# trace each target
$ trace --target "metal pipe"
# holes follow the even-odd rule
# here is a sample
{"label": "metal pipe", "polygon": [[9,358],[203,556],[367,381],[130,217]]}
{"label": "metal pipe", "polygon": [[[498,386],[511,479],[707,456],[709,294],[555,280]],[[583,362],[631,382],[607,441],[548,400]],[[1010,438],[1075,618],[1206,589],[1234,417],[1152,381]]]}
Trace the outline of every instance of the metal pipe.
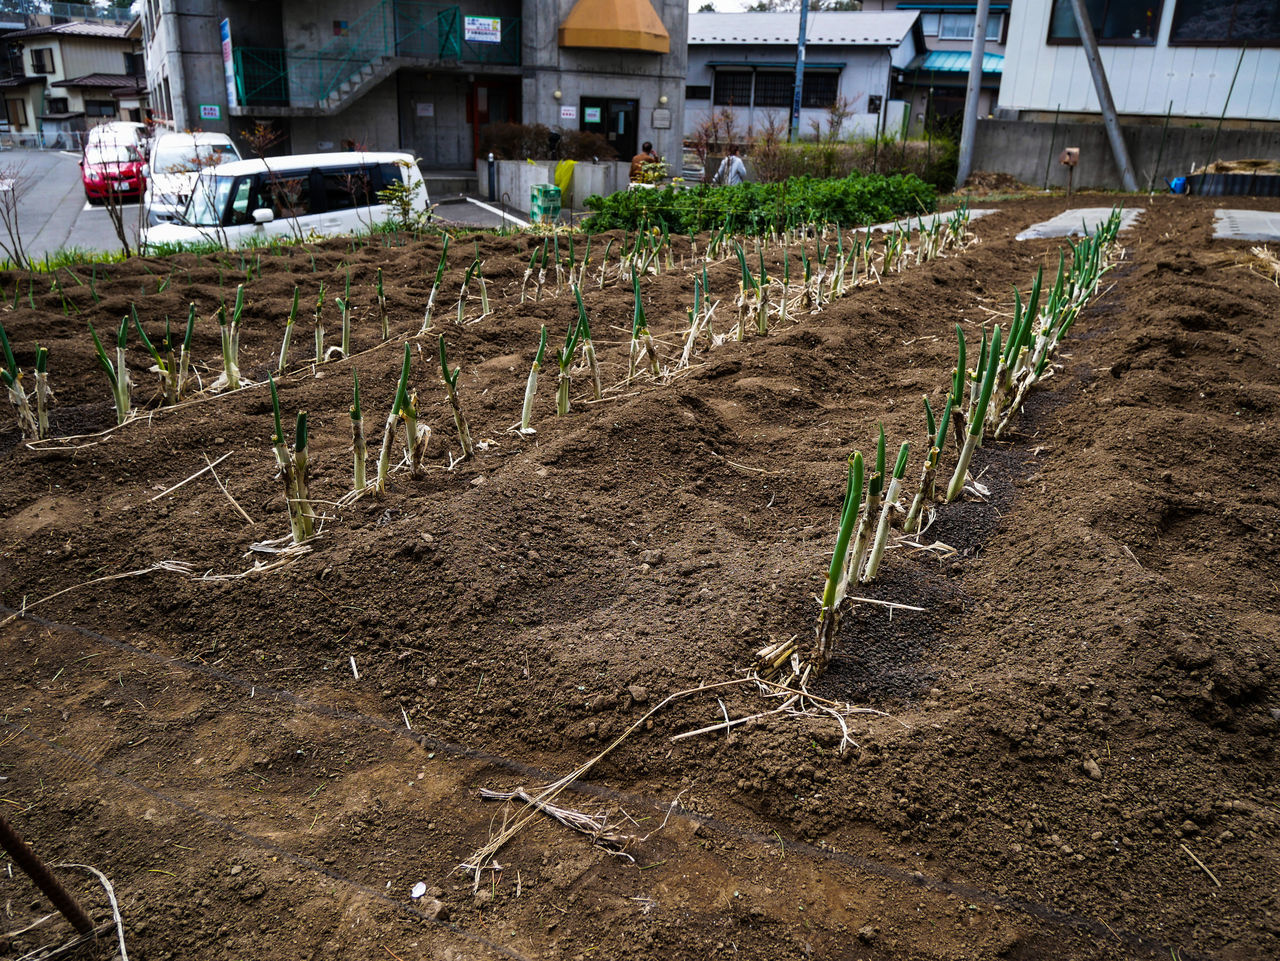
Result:
{"label": "metal pipe", "polygon": [[809,4],[808,0],[801,0],[795,74],[790,127],[788,137],[788,142],[795,142],[799,137],[800,119],[806,42],[807,24]]}
{"label": "metal pipe", "polygon": [[1115,105],[1101,60],[1094,31],[1083,0],[1071,0],[1081,41],[1089,68],[1092,75],[1106,130],[1124,189],[1130,192],[1137,192],[1138,188],[1129,155],[1120,126]]}
{"label": "metal pipe", "polygon": [[1154,183],[1159,171],[1159,167],[1162,160],[1173,104],[1171,99],[1166,115],[1165,121],[1162,130],[1162,135],[1155,163],[1153,167],[1148,187],[1148,194],[1154,194]]}
{"label": "metal pipe", "polygon": [[964,110],[961,138],[958,155],[957,188],[961,187],[968,179],[972,171],[979,97],[981,89],[982,69],[985,50],[985,38],[989,7],[989,0],[978,0],[975,21]]}
{"label": "metal pipe", "polygon": [[0,844],[20,869],[24,871],[55,907],[76,929],[81,935],[92,935],[95,926],[75,899],[53,875],[49,869],[17,833],[5,818],[0,813]]}
{"label": "metal pipe", "polygon": [[1244,56],[1247,49],[1247,43],[1242,47],[1224,105],[1210,146],[1209,156],[1206,161],[1206,167],[1213,162],[1218,139]]}
{"label": "metal pipe", "polygon": [[1048,154],[1046,162],[1046,168],[1043,189],[1047,191],[1049,182],[1050,171],[1054,155],[1054,148],[1056,145],[1056,135],[1058,127],[1060,111],[1060,102],[1055,109],[1055,117]]}

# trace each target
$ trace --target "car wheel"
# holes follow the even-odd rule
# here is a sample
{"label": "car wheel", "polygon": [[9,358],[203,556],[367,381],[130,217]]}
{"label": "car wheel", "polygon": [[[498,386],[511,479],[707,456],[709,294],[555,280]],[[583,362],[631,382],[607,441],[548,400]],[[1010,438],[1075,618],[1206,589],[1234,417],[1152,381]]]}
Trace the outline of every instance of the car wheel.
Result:
{"label": "car wheel", "polygon": [[100,198],[95,198],[91,196],[86,195],[86,198],[89,204],[93,206],[103,206],[104,200]]}

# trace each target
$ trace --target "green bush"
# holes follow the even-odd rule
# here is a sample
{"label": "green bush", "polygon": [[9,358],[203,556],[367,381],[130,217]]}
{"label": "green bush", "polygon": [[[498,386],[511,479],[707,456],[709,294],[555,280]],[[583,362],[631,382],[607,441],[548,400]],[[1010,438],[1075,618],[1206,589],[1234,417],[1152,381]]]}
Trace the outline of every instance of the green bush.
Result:
{"label": "green bush", "polygon": [[914,174],[937,187],[942,192],[948,192],[954,185],[958,151],[955,142],[939,134],[930,140],[909,140],[905,142],[891,137],[882,137],[877,145],[875,138],[848,142],[804,141],[790,144],[766,139],[758,141],[750,148],[748,158],[757,178],[762,181],[775,181],[797,176],[844,177],[851,173]]}
{"label": "green bush", "polygon": [[590,196],[584,203],[594,213],[583,225],[588,232],[656,226],[664,226],[672,233],[690,234],[725,227],[735,233],[760,233],[798,223],[828,223],[853,228],[899,217],[934,212],[938,198],[934,187],[913,175],[863,175],[856,172],[839,179],[794,177],[778,183],[745,183],[729,187],[700,186],[689,189],[638,189],[618,192],[608,197]]}

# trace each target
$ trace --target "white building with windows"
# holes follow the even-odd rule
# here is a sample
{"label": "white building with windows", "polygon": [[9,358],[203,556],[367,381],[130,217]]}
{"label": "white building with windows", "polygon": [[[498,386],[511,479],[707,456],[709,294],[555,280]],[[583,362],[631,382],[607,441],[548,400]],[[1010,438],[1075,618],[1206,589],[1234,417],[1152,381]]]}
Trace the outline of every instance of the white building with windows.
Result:
{"label": "white building with windows", "polygon": [[[1280,125],[1280,3],[1275,0],[1149,0],[1140,4],[1122,0],[1086,0],[1118,114],[1125,121],[1171,117],[1174,124],[1199,123],[1223,115],[1231,125]],[[1096,118],[1101,112],[1069,0],[1021,0],[1010,19],[1007,56],[997,115],[1007,119],[1039,120]]]}
{"label": "white building with windows", "polygon": [[[842,136],[872,136],[878,128],[896,136],[907,114],[907,104],[896,97],[895,81],[926,48],[917,10],[881,12],[811,11],[807,27],[806,59],[801,94],[801,135],[812,136],[816,127],[825,131],[838,104],[846,115],[840,132]],[[737,132],[756,132],[771,123],[788,127],[793,100],[799,13],[697,13],[689,15],[688,78],[685,90],[685,135],[692,138],[703,125],[730,117]]]}

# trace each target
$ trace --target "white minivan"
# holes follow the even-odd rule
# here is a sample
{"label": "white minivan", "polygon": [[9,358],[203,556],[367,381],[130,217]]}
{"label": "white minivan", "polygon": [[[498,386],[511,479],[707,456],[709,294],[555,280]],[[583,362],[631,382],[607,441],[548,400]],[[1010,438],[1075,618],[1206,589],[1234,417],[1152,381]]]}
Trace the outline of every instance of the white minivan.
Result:
{"label": "white minivan", "polygon": [[377,196],[390,185],[401,183],[410,191],[414,213],[425,217],[430,211],[426,185],[412,155],[398,152],[345,152],[235,161],[200,171],[179,223],[162,223],[143,229],[143,247],[213,243],[228,247],[248,246],[278,238],[340,235],[366,231],[391,217],[392,210]]}

